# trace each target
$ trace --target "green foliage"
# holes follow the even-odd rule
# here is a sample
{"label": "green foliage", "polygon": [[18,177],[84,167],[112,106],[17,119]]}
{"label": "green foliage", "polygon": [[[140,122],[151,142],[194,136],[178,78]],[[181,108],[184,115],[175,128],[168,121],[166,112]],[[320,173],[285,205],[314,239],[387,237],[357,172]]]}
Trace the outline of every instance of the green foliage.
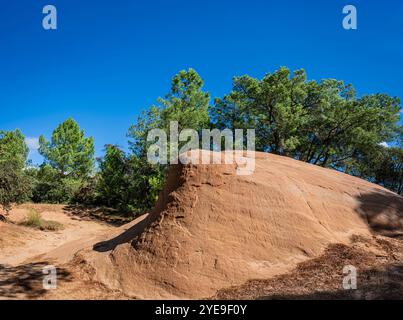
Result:
{"label": "green foliage", "polygon": [[[403,188],[403,127],[398,124],[401,104],[398,98],[379,93],[358,97],[353,86],[334,79],[308,81],[304,70],[298,70],[292,73],[288,68],[282,68],[266,75],[261,79],[246,76],[234,77],[232,91],[222,98],[217,98],[213,106],[209,106],[210,94],[203,91],[203,81],[194,69],[179,72],[173,79],[169,93],[139,116],[136,123],[131,126],[128,135],[131,154],[127,154],[117,146],[107,144],[104,158],[99,159],[98,172],[94,172],[94,141],[92,137],[88,138],[73,119],[68,119],[55,129],[49,142],[41,135],[39,152],[46,159],[39,168],[28,167],[26,162],[28,151],[22,133],[18,130],[8,132],[0,131],[0,205],[8,211],[12,203],[25,201],[30,197],[35,202],[101,205],[116,209],[121,213],[139,214],[148,211],[155,203],[166,179],[166,166],[150,164],[147,160],[147,149],[152,142],[147,142],[147,135],[151,129],[163,129],[169,137],[170,121],[178,121],[180,131],[184,129],[194,129],[200,133],[202,129],[212,128],[225,129],[256,129],[256,150],[275,153],[326,167],[337,169],[382,185],[400,194]],[[52,222],[48,223],[32,215],[32,224],[52,229]],[[391,147],[381,146],[387,141]]]}
{"label": "green foliage", "polygon": [[150,199],[148,204],[147,202],[144,207],[146,207],[150,208],[150,205],[152,205],[156,203],[158,199],[160,193],[165,183],[165,176],[164,172],[160,169],[159,171],[157,167],[154,167],[153,174],[152,176],[148,177],[149,193],[148,198]]}
{"label": "green foliage", "polygon": [[72,177],[60,177],[60,172],[47,164],[42,164],[36,171],[34,178],[34,187],[32,193],[32,200],[37,203],[71,203],[80,190],[83,184],[83,180]]}
{"label": "green foliage", "polygon": [[110,207],[115,208],[123,212],[131,212],[137,214],[142,213],[151,208],[154,204],[158,196],[164,177],[159,167],[151,165],[144,159],[139,159],[136,155],[128,156],[119,148],[113,145],[108,145],[106,148],[106,154],[104,158],[100,160],[99,166],[100,170],[99,177],[99,181],[97,186],[98,202]]}
{"label": "green foliage", "polygon": [[[85,139],[84,132],[74,120],[70,118],[58,126],[53,132],[51,140],[49,143],[42,135],[39,140],[40,147],[39,152],[45,157],[45,162],[40,167],[36,174],[35,185],[32,198],[35,202],[58,203],[71,203],[78,199],[83,200],[83,197],[79,197],[80,192],[86,187],[87,183],[94,171],[94,141],[92,137]],[[86,195],[87,199],[90,196]]]}
{"label": "green foliage", "polygon": [[82,181],[77,191],[73,194],[71,198],[70,203],[74,204],[91,205],[95,205],[98,203],[99,195],[97,191],[98,182],[99,178],[99,174],[96,174],[95,176],[87,178],[87,179]]}
{"label": "green foliage", "polygon": [[28,148],[25,142],[25,138],[21,132],[22,131],[18,130],[12,131],[0,131],[0,162],[10,161],[14,161],[19,168],[24,168],[27,159],[28,153]]}
{"label": "green foliage", "polygon": [[116,146],[107,144],[105,157],[99,161],[99,167],[100,171],[99,180],[97,188],[99,194],[102,202],[109,207],[117,208],[122,205],[125,197],[124,194],[127,190],[127,186],[126,177],[128,168],[128,161],[124,152]]}
{"label": "green foliage", "polygon": [[[209,105],[210,97],[209,93],[203,91],[203,80],[194,69],[180,71],[173,79],[170,92],[163,98],[158,99],[158,104],[145,111],[139,116],[137,121],[129,130],[131,156],[125,156],[115,150],[114,160],[109,162],[110,167],[126,168],[122,170],[110,170],[105,163],[100,165],[101,173],[101,185],[107,181],[109,192],[103,185],[103,198],[109,193],[111,199],[119,198],[113,191],[114,187],[113,181],[120,181],[117,185],[118,190],[124,189],[123,193],[119,192],[120,196],[119,201],[126,204],[127,208],[139,212],[150,209],[156,201],[165,181],[166,167],[151,165],[147,160],[147,149],[150,144],[147,140],[148,131],[157,128],[163,130],[169,135],[170,121],[177,121],[179,131],[186,129],[194,129],[200,133],[203,128],[210,128]],[[104,161],[108,161],[108,151]]]}
{"label": "green foliage", "polygon": [[403,149],[400,147],[396,147],[392,148],[388,148],[383,152],[380,160],[374,163],[375,173],[375,181],[380,184],[401,195],[403,194]]}
{"label": "green foliage", "polygon": [[50,142],[46,141],[45,137],[41,136],[39,140],[40,147],[39,150],[40,154],[45,158],[47,164],[58,171],[59,177],[71,177],[76,179],[79,178],[87,177],[93,172],[94,166],[94,140],[92,137],[88,138],[84,138],[84,130],[80,130],[79,126],[73,119],[69,118],[57,127],[53,132],[52,137]]}
{"label": "green foliage", "polygon": [[161,116],[162,128],[168,129],[170,121],[177,121],[179,124],[179,131],[186,129],[192,129],[199,130],[209,127],[210,121],[208,112],[210,97],[209,93],[203,92],[202,88],[204,83],[198,73],[194,69],[190,69],[187,71],[182,70],[173,78],[172,82],[171,91],[166,95],[165,99],[159,99],[159,101],[162,106]]}
{"label": "green foliage", "polygon": [[304,109],[304,102],[307,98],[306,82],[306,76],[303,70],[296,71],[292,77],[290,77],[290,71],[286,68],[282,68],[273,74],[268,74],[261,80],[256,79],[249,76],[235,77],[234,80],[233,91],[222,99],[216,99],[214,107],[211,108],[211,115],[214,123],[221,129],[241,129],[256,128],[256,149],[259,151],[266,151],[281,154],[286,154],[297,147],[300,143],[299,138],[298,126],[306,121],[306,113]]}
{"label": "green foliage", "polygon": [[300,69],[291,75],[289,68],[282,68],[272,74],[268,74],[261,80],[246,76],[234,78],[233,91],[222,99],[216,99],[215,104],[211,109],[211,117],[215,125],[222,129],[227,128],[236,129],[256,128],[256,150],[264,151],[292,157],[311,163],[346,171],[351,174],[358,174],[360,161],[367,151],[375,148],[382,142],[394,140],[398,128],[400,100],[384,94],[378,94],[357,98],[353,87],[333,79],[322,80],[321,82],[307,81],[305,71]]}
{"label": "green foliage", "polygon": [[403,149],[400,145],[388,147],[382,146],[378,146],[372,150],[368,150],[365,155],[357,165],[360,169],[359,172],[361,177],[381,185],[399,194],[403,194]]}
{"label": "green foliage", "polygon": [[129,142],[132,151],[137,157],[142,158],[146,157],[147,147],[150,143],[147,143],[147,135],[149,131],[156,128],[164,130],[169,135],[170,121],[177,121],[179,130],[188,129],[194,129],[200,132],[202,129],[210,127],[209,107],[210,94],[202,90],[203,86],[203,81],[197,72],[192,69],[185,71],[181,71],[173,78],[170,92],[163,98],[158,99],[159,104],[143,112],[138,118],[136,124],[132,125],[128,135],[131,140]]}
{"label": "green foliage", "polygon": [[127,175],[128,185],[128,192],[126,200],[131,207],[131,211],[138,213],[143,213],[150,209],[154,206],[165,181],[165,169],[163,166],[153,165],[148,162],[147,159],[139,158],[134,155],[129,157],[129,170]]}
{"label": "green foliage", "polygon": [[30,195],[31,187],[31,181],[24,171],[24,167],[28,154],[28,150],[26,146],[24,137],[20,131],[18,130],[8,132],[0,131],[0,206],[6,211],[10,211],[12,203],[19,203],[27,200]]}
{"label": "green foliage", "polygon": [[165,125],[163,126],[161,118],[161,108],[156,106],[151,106],[151,108],[142,112],[137,119],[137,122],[129,128],[128,137],[130,138],[129,143],[131,151],[138,157],[143,158],[147,157],[147,148],[151,144],[147,142],[147,136],[149,131],[153,129],[162,128],[167,126]]}
{"label": "green foliage", "polygon": [[0,161],[0,206],[6,211],[10,211],[12,203],[20,203],[28,200],[30,195],[31,189],[31,185],[27,175],[21,170],[19,166],[18,161],[10,161],[6,162]]}

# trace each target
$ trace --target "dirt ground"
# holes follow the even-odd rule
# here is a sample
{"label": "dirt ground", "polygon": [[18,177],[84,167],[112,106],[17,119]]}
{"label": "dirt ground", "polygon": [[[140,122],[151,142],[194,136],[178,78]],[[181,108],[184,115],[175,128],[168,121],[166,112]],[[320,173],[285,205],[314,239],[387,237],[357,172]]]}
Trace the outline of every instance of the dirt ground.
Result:
{"label": "dirt ground", "polygon": [[[0,262],[1,265],[8,265],[15,266],[48,252],[65,244],[84,237],[91,237],[112,229],[115,227],[89,218],[89,216],[83,217],[73,215],[66,211],[64,205],[49,205],[43,204],[39,205],[28,204],[15,207],[7,218],[14,224],[0,224],[0,247],[1,251]],[[49,231],[40,231],[25,227],[18,224],[24,220],[27,214],[32,208],[41,214],[42,218],[59,222],[64,226],[63,230],[53,232]]]}
{"label": "dirt ground", "polygon": [[[114,224],[103,222],[83,211],[81,215],[72,214],[70,208],[62,205],[30,204],[15,207],[7,217],[10,223],[0,222],[0,299],[27,299],[44,297],[47,292],[42,288],[43,268],[49,265],[59,265],[68,261],[75,253],[74,242],[81,243],[80,239],[88,239],[117,228]],[[62,224],[64,228],[58,231],[41,231],[20,225],[32,208],[40,213],[43,219],[56,221]],[[70,270],[58,267],[58,280],[62,282],[68,281],[74,278]],[[46,256],[57,248],[62,248],[67,244],[66,248],[61,250],[63,254],[50,256]],[[91,290],[87,287],[87,294],[97,290],[97,296],[102,297],[101,291],[95,286]]]}

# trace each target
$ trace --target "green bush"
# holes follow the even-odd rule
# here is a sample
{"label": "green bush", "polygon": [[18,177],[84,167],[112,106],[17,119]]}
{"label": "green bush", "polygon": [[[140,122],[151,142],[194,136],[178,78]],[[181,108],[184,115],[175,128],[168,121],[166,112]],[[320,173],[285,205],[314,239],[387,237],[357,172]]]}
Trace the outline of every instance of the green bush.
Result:
{"label": "green bush", "polygon": [[57,204],[62,203],[68,203],[72,202],[74,198],[80,190],[83,184],[82,180],[77,178],[60,176],[57,170],[47,164],[43,164],[37,171],[34,186],[32,193],[32,200],[36,203],[53,203]]}
{"label": "green bush", "polygon": [[29,198],[31,189],[31,182],[28,176],[24,171],[25,163],[27,159],[28,149],[25,143],[24,137],[19,130],[11,131],[4,131],[0,130],[0,205],[6,212],[10,210],[12,203],[19,203],[25,201]]}
{"label": "green bush", "polygon": [[79,202],[81,203],[93,201],[91,192],[94,188],[92,184],[88,183],[92,178],[94,167],[94,142],[92,137],[86,138],[84,132],[74,120],[70,118],[61,124],[54,130],[50,141],[48,141],[42,135],[39,140],[40,147],[39,152],[45,159],[44,163],[37,169],[31,171],[30,173],[34,183],[32,194],[32,200],[37,203],[61,203],[66,204]]}
{"label": "green bush", "polygon": [[98,174],[93,177],[91,177],[84,181],[82,183],[71,199],[70,202],[72,204],[95,205],[99,203],[99,195],[97,189],[97,188],[99,181],[99,176]]}
{"label": "green bush", "polygon": [[31,182],[28,176],[18,166],[15,161],[10,161],[6,162],[0,161],[0,206],[6,211],[10,211],[12,203],[20,203],[28,200],[31,194]]}
{"label": "green bush", "polygon": [[141,159],[134,155],[128,155],[116,146],[108,145],[106,150],[106,154],[104,158],[100,160],[99,167],[100,168],[99,179],[97,186],[97,199],[98,203],[118,210],[123,213],[141,214],[152,208],[156,201],[165,179],[164,171],[160,166],[152,165],[145,159]]}

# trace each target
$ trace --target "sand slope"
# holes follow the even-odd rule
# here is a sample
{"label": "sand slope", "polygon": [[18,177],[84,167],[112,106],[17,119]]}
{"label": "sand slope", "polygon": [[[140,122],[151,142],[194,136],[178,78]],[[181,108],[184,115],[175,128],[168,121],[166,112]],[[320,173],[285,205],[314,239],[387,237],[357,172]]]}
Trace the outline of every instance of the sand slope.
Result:
{"label": "sand slope", "polygon": [[89,271],[86,276],[112,290],[118,290],[129,297],[144,298],[198,298],[212,296],[220,289],[241,284],[250,279],[266,279],[291,270],[297,263],[321,255],[330,243],[349,244],[352,235],[368,236],[375,231],[397,237],[403,233],[403,198],[378,186],[354,177],[287,158],[256,152],[256,172],[250,176],[236,176],[236,165],[177,165],[171,167],[167,185],[154,211],[112,235],[77,253],[71,267]]}

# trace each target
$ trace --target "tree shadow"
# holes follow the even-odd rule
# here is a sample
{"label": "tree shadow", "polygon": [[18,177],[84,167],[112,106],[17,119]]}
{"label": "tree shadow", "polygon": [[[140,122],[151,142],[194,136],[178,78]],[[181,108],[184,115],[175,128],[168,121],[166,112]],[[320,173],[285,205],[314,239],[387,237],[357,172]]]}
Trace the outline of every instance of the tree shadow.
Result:
{"label": "tree shadow", "polygon": [[357,290],[346,290],[342,288],[333,291],[331,290],[311,292],[304,294],[272,294],[259,296],[255,299],[260,300],[403,300],[403,264],[391,264],[383,268],[375,268],[363,271],[358,273]]}
{"label": "tree shadow", "polygon": [[[15,299],[24,298],[33,299],[42,297],[47,291],[43,286],[43,281],[46,274],[43,273],[44,268],[52,264],[45,261],[16,266],[8,266],[0,264],[0,297]],[[66,281],[71,281],[71,273],[66,270],[61,268],[57,268],[57,282]]]}
{"label": "tree shadow", "polygon": [[403,238],[403,197],[394,193],[380,190],[380,191],[362,194],[358,196],[359,206],[357,209],[361,216],[368,224],[373,231],[382,235],[395,238]]}
{"label": "tree shadow", "polygon": [[81,205],[66,205],[63,209],[66,215],[70,216],[74,220],[94,221],[101,222],[114,226],[120,226],[128,223],[133,220],[134,216],[128,216],[120,215],[118,211],[114,209],[102,207],[96,207]]}
{"label": "tree shadow", "polygon": [[[337,243],[329,245],[321,256],[301,262],[295,268],[288,272],[271,278],[249,280],[242,285],[220,289],[212,299],[263,300],[368,300],[403,299],[403,241],[374,236],[352,236],[350,245]],[[353,266],[355,270],[356,280],[357,285],[356,289],[345,288],[345,284],[349,284],[354,274],[350,271]],[[345,272],[347,266],[351,267]]]}
{"label": "tree shadow", "polygon": [[113,250],[119,245],[125,243],[131,242],[149,225],[150,221],[150,216],[146,216],[140,221],[122,233],[115,237],[111,239],[97,243],[93,246],[93,250],[100,252],[105,252]]}

